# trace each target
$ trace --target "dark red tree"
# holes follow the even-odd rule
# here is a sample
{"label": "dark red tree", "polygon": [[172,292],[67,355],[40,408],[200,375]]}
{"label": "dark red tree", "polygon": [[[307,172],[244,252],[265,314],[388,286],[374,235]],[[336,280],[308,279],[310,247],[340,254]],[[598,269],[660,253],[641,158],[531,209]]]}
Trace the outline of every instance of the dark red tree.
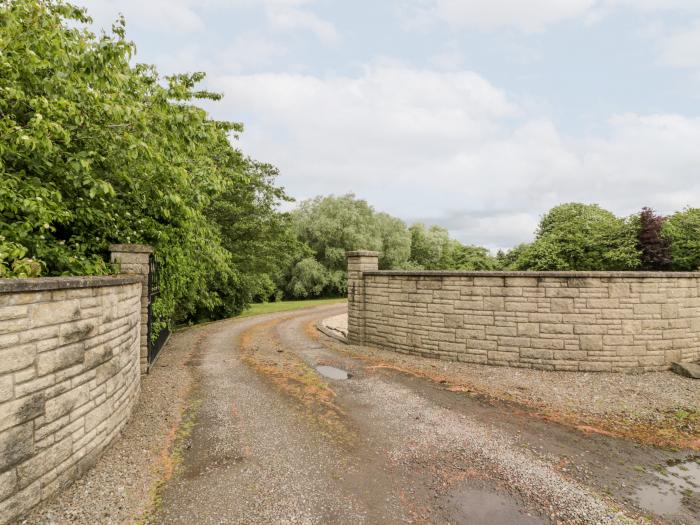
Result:
{"label": "dark red tree", "polygon": [[641,266],[643,270],[656,271],[660,271],[669,270],[671,262],[670,249],[670,243],[662,235],[662,227],[666,218],[655,213],[653,209],[644,206],[640,214],[640,225],[638,237],[639,245],[641,252]]}

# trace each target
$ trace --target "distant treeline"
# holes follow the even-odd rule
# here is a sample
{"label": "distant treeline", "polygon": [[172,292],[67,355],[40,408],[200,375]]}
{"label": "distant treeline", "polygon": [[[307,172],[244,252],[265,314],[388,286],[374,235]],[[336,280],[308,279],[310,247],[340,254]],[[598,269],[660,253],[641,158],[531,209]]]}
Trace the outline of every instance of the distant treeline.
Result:
{"label": "distant treeline", "polygon": [[694,271],[700,267],[700,208],[689,208],[667,217],[660,216],[647,208],[629,217],[620,218],[596,205],[574,203],[562,204],[552,209],[542,217],[533,241],[493,255],[484,247],[463,244],[451,238],[445,228],[420,224],[407,225],[402,221],[385,213],[377,212],[366,202],[351,195],[320,197],[302,202],[290,216],[291,225],[299,243],[299,252],[290,265],[275,275],[273,280],[277,287],[276,296],[301,297],[344,294],[346,290],[345,251],[365,249],[381,251],[380,265],[381,269],[434,270],[590,270],[619,270]]}

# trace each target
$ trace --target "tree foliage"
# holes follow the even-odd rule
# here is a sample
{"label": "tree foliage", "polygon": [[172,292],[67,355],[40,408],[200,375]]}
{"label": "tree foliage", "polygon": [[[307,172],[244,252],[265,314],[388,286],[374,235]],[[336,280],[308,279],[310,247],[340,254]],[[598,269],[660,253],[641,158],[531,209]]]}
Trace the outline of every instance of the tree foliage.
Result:
{"label": "tree foliage", "polygon": [[233,312],[251,298],[248,270],[270,255],[277,241],[262,242],[241,230],[240,221],[272,235],[281,232],[284,219],[275,217],[273,202],[286,199],[280,190],[272,189],[273,170],[245,159],[229,142],[230,135],[242,130],[241,124],[214,120],[195,104],[202,100],[217,100],[219,95],[198,89],[203,73],[176,75],[162,78],[152,66],[131,64],[135,46],[125,38],[125,21],[117,20],[110,34],[95,35],[85,28],[89,20],[85,11],[60,0],[14,0],[0,4],[0,272],[8,275],[105,274],[113,270],[105,263],[106,250],[110,242],[153,244],[162,262],[163,292],[153,310],[163,318],[192,316],[199,312]]}
{"label": "tree foliage", "polygon": [[670,243],[668,239],[663,236],[662,232],[665,218],[657,214],[650,208],[644,207],[639,215],[638,238],[641,255],[641,269],[649,271],[663,271],[669,269],[671,263],[670,248]]}
{"label": "tree foliage", "polygon": [[404,222],[385,213],[377,213],[366,201],[356,198],[352,193],[341,196],[318,197],[301,202],[291,215],[298,240],[309,248],[309,255],[319,264],[312,264],[307,256],[299,259],[287,273],[282,284],[288,294],[295,297],[345,294],[347,285],[345,251],[364,249],[381,251],[380,268],[391,268],[400,266],[410,253],[410,239]]}
{"label": "tree foliage", "polygon": [[664,222],[662,232],[663,237],[669,241],[672,269],[678,271],[700,271],[700,208],[689,208],[670,215]]}
{"label": "tree foliage", "polygon": [[337,197],[333,196],[319,197],[302,202],[292,214],[292,218],[298,239],[303,245],[308,247],[308,253],[297,255],[297,259],[281,276],[278,282],[288,296],[297,297],[345,294],[347,284],[345,251],[365,249],[381,252],[379,263],[381,269],[433,270],[442,269],[485,270],[497,268],[497,261],[484,247],[466,246],[451,238],[447,230],[438,226],[427,227],[422,224],[415,224],[408,228],[404,222],[385,213],[378,213],[365,201],[350,194]]}
{"label": "tree foliage", "polygon": [[519,247],[517,256],[512,265],[514,269],[523,270],[633,270],[640,266],[640,253],[638,248],[637,229],[635,221],[620,218],[596,205],[569,203],[554,207],[541,219],[534,241],[530,244]]}

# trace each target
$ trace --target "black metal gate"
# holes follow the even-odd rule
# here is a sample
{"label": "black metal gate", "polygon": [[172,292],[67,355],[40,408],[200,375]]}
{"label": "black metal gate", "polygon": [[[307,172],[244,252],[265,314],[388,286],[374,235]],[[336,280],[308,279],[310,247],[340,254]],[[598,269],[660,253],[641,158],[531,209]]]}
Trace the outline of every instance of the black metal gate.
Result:
{"label": "black metal gate", "polygon": [[152,305],[154,301],[158,296],[160,292],[159,267],[158,261],[155,255],[151,255],[149,259],[148,292],[148,369],[153,364],[156,359],[158,354],[167,341],[170,335],[170,330],[169,323],[159,329],[157,333],[154,333],[154,318],[152,309]]}

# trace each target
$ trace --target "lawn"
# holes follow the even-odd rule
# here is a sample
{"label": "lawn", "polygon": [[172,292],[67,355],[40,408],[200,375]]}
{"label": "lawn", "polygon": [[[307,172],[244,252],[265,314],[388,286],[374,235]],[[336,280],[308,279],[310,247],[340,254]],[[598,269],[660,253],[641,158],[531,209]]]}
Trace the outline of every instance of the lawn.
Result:
{"label": "lawn", "polygon": [[238,317],[246,317],[255,315],[264,314],[301,309],[320,305],[342,303],[348,300],[345,298],[333,298],[329,299],[316,299],[289,301],[284,301],[252,304],[249,308],[242,312]]}

